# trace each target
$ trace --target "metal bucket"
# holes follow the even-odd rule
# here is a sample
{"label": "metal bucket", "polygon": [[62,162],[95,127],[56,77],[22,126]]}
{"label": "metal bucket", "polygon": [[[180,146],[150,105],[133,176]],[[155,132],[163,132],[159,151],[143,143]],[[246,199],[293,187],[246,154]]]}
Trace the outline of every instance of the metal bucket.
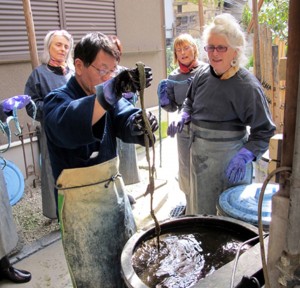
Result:
{"label": "metal bucket", "polygon": [[[194,215],[190,216],[185,216],[170,220],[160,224],[161,228],[161,235],[169,233],[177,233],[184,230],[185,232],[188,228],[189,231],[198,230],[203,227],[213,229],[219,233],[230,233],[235,235],[243,241],[250,239],[258,235],[258,231],[256,227],[247,223],[231,218],[221,216]],[[122,275],[128,288],[145,288],[149,287],[139,278],[134,269],[132,262],[132,257],[137,248],[145,241],[149,240],[155,237],[155,227],[151,227],[145,231],[140,231],[134,234],[128,241],[124,247],[121,257],[121,263]]]}

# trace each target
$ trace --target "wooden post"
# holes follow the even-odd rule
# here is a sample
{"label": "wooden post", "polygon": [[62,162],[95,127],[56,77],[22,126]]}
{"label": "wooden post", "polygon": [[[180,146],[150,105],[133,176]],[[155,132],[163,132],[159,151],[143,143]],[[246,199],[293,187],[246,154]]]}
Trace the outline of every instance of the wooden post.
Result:
{"label": "wooden post", "polygon": [[[288,42],[288,49],[286,73],[286,89],[284,113],[284,122],[281,165],[283,167],[292,167],[292,176],[288,173],[282,173],[280,180],[280,190],[273,196],[272,205],[272,221],[270,227],[270,237],[268,251],[268,267],[271,283],[270,287],[280,287],[278,279],[290,279],[287,277],[291,277],[291,284],[296,277],[296,268],[294,264],[299,265],[298,262],[300,252],[299,241],[300,234],[299,225],[300,218],[299,216],[300,198],[299,189],[300,185],[299,174],[300,165],[299,156],[299,134],[300,136],[299,113],[297,107],[300,103],[300,94],[299,90],[300,84],[300,52],[299,48],[300,42],[300,36],[297,28],[299,24],[300,4],[299,0],[289,0],[289,6],[288,29],[289,33]],[[276,199],[280,200],[274,202]]]}
{"label": "wooden post", "polygon": [[254,28],[254,50],[253,48],[254,56],[254,72],[259,81],[261,81],[261,77],[260,60],[260,47],[259,32],[258,15],[257,0],[252,0],[253,5],[252,5]]}
{"label": "wooden post", "polygon": [[296,120],[297,110],[297,100],[299,80],[299,74],[300,52],[299,48],[300,42],[300,37],[298,29],[295,27],[299,27],[299,20],[300,2],[296,0],[290,0],[289,13],[289,19],[288,24],[289,30],[288,45],[289,49],[288,49],[286,73],[286,89],[284,113],[284,132],[282,156],[282,166],[293,167],[293,158],[295,135]]}
{"label": "wooden post", "polygon": [[35,33],[34,25],[31,8],[30,0],[23,0],[23,6],[25,18],[26,25],[28,38],[29,44],[30,55],[31,59],[32,69],[36,68],[39,64],[38,54],[37,49]]}
{"label": "wooden post", "polygon": [[[253,28],[254,21],[253,16],[252,17],[247,29],[247,33],[250,33]],[[259,0],[258,6],[258,10],[259,12],[261,8],[264,1],[265,0]]]}
{"label": "wooden post", "polygon": [[199,17],[200,33],[201,37],[203,32],[203,31],[205,23],[204,18],[203,6],[203,2],[202,0],[198,0],[198,9]]}

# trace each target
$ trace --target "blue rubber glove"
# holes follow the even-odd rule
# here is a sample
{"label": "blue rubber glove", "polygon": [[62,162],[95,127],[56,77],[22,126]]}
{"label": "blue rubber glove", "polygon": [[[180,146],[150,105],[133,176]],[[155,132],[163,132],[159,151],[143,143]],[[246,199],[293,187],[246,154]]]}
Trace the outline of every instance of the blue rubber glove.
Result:
{"label": "blue rubber glove", "polygon": [[226,171],[226,175],[230,183],[234,184],[244,179],[246,171],[246,165],[255,159],[255,157],[253,153],[247,149],[245,148],[241,148],[237,153],[231,160],[228,165]]}
{"label": "blue rubber glove", "polygon": [[[142,111],[140,111],[130,116],[129,122],[130,120],[130,125],[131,135],[134,136],[138,136],[142,135],[146,132],[143,118],[142,113]],[[148,118],[152,133],[153,131],[153,133],[159,128],[157,118],[149,111],[146,112]]]}
{"label": "blue rubber glove", "polygon": [[159,100],[161,107],[163,107],[170,104],[170,101],[168,97],[167,89],[168,81],[167,79],[162,79],[164,80],[161,80],[158,86],[157,92],[159,99]]}
{"label": "blue rubber glove", "polygon": [[[139,78],[139,74],[138,67],[134,69],[126,69],[121,72],[116,76],[95,87],[96,89],[96,95],[97,99],[100,104],[105,110],[109,110],[113,108],[115,104],[119,101],[124,93],[132,92],[134,93],[141,90]],[[146,80],[145,87],[141,88],[146,88],[151,85],[152,77],[152,71],[150,67],[145,67],[145,76]]]}
{"label": "blue rubber glove", "polygon": [[185,124],[191,121],[191,118],[189,114],[185,112],[182,112],[179,116],[179,120],[177,121],[173,121],[169,126],[167,130],[167,135],[171,137],[173,137],[177,134],[175,133],[181,133]]}
{"label": "blue rubber glove", "polygon": [[17,95],[19,96],[14,96],[4,100],[1,104],[4,112],[9,112],[13,110],[14,108],[21,109],[25,107],[26,105],[30,103],[31,99],[31,97],[27,95]]}

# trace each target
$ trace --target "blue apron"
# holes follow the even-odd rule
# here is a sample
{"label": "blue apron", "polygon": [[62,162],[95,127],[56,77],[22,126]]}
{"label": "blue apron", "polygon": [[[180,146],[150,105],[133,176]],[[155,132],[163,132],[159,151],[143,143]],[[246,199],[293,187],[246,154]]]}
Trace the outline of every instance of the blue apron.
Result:
{"label": "blue apron", "polygon": [[113,288],[120,287],[124,287],[124,283],[121,277],[121,267],[120,260],[123,247],[129,238],[136,232],[136,228],[130,204],[124,190],[124,183],[118,172],[118,157],[111,160],[94,166],[84,168],[68,169],[63,170],[57,181],[59,204],[59,213],[62,235],[62,241],[66,258],[74,287],[82,288],[97,287]]}
{"label": "blue apron", "polygon": [[[216,206],[220,194],[225,190],[233,186],[232,184],[228,183],[225,172],[230,160],[246,142],[248,138],[247,130],[233,131],[215,130],[207,128],[203,128],[193,123],[191,123],[190,165],[191,194],[188,200],[186,214],[207,214],[216,215]],[[252,181],[252,163],[247,164],[245,179],[235,184],[235,185],[246,184],[250,184]]]}

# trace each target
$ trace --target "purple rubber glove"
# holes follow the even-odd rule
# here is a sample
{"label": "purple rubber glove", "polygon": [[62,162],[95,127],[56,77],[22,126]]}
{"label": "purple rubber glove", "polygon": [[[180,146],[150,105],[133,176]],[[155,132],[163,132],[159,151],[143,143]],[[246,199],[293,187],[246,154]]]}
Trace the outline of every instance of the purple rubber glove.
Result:
{"label": "purple rubber glove", "polygon": [[[145,130],[143,117],[142,115],[142,111],[139,111],[131,116],[129,120],[130,120],[130,125],[131,135],[134,136],[139,136],[144,134],[146,130]],[[148,118],[152,133],[153,131],[153,133],[159,128],[157,118],[149,111],[146,112]]]}
{"label": "purple rubber glove", "polygon": [[246,171],[246,165],[255,159],[255,157],[253,153],[247,149],[245,148],[241,148],[237,153],[231,160],[228,165],[226,171],[226,175],[230,183],[234,184],[244,179]]}
{"label": "purple rubber glove", "polygon": [[177,132],[180,133],[182,132],[184,125],[190,122],[191,120],[191,116],[186,112],[182,112],[180,115],[180,120],[178,121],[177,128]]}
{"label": "purple rubber glove", "polygon": [[167,131],[167,135],[173,138],[175,136],[177,132],[177,124],[174,120],[168,127]]}
{"label": "purple rubber glove", "polygon": [[2,105],[4,113],[5,112],[9,112],[13,110],[14,108],[21,109],[25,107],[26,105],[30,103],[31,99],[31,97],[27,95],[17,95],[19,96],[14,96],[4,100],[1,105]]}
{"label": "purple rubber glove", "polygon": [[191,117],[188,113],[184,112],[183,112],[179,115],[179,119],[177,122],[173,121],[169,126],[167,130],[167,135],[171,137],[173,137],[177,134],[175,133],[181,133],[183,129],[184,125],[191,121]]}
{"label": "purple rubber glove", "polygon": [[135,95],[135,93],[131,92],[126,92],[128,93],[123,93],[123,95],[122,96],[126,99],[130,101]]}
{"label": "purple rubber glove", "polygon": [[166,79],[162,79],[164,80],[161,80],[158,86],[157,92],[159,99],[159,100],[161,107],[163,107],[170,104],[170,101],[168,97],[167,88],[168,80]]}
{"label": "purple rubber glove", "polygon": [[[139,78],[139,74],[138,67],[134,69],[128,69],[124,70],[114,77],[95,87],[96,89],[96,96],[98,101],[102,107],[106,110],[112,109],[117,102],[121,99],[123,93],[133,92],[134,93],[141,90]],[[150,67],[145,67],[145,79],[146,77],[145,89],[151,85],[152,77],[152,71]]]}

